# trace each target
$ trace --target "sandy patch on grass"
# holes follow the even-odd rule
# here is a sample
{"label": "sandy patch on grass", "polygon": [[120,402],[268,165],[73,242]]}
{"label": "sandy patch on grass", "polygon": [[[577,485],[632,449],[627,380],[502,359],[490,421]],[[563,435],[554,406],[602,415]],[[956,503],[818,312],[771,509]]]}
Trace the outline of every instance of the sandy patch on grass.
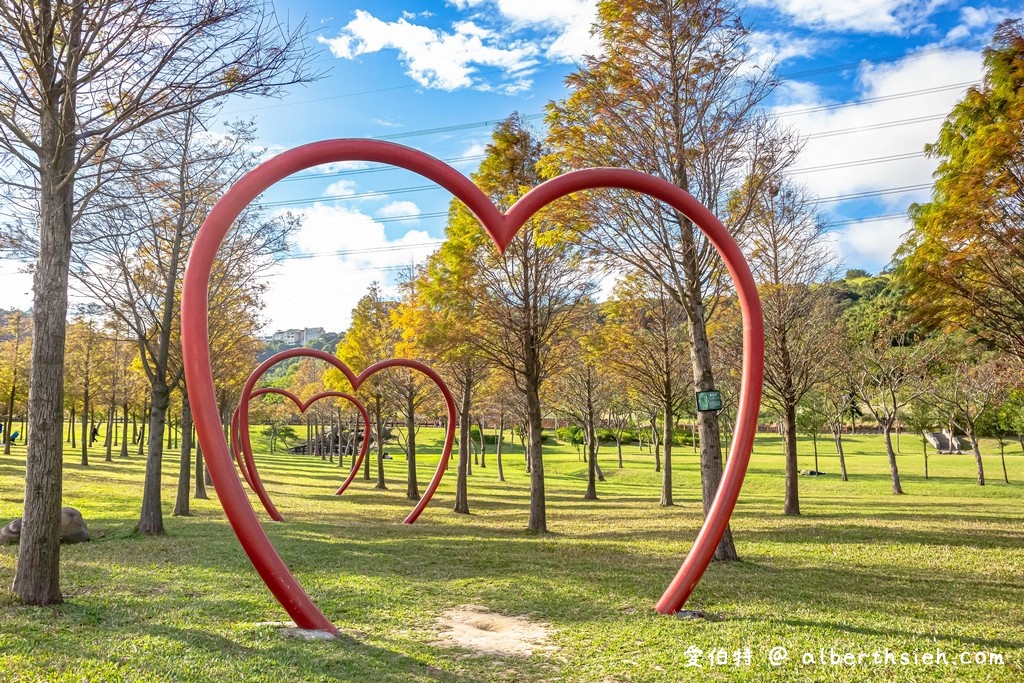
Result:
{"label": "sandy patch on grass", "polygon": [[438,644],[455,645],[483,654],[505,656],[531,656],[535,651],[542,650],[548,651],[558,649],[550,643],[551,626],[535,622],[525,616],[508,616],[492,612],[485,607],[472,605],[464,605],[445,611],[437,620]]}

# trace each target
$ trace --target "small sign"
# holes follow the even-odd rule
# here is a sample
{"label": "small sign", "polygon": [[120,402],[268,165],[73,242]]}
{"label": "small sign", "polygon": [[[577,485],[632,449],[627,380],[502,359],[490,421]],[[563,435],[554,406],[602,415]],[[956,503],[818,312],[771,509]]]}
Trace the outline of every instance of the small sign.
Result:
{"label": "small sign", "polygon": [[721,392],[716,390],[702,391],[696,393],[697,410],[703,412],[720,411],[723,407]]}

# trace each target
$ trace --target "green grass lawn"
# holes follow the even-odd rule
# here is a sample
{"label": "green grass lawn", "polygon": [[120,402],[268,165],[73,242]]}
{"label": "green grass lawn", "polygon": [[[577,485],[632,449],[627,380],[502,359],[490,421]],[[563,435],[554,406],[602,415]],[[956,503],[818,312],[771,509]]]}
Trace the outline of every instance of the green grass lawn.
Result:
{"label": "green grass lawn", "polygon": [[[303,586],[345,635],[333,641],[302,642],[263,622],[288,619],[245,558],[216,500],[193,501],[193,518],[171,518],[178,456],[165,459],[165,537],[141,537],[132,532],[138,514],[144,462],[136,456],[106,464],[98,447],[87,469],[66,449],[64,503],[82,510],[95,540],[62,549],[63,606],[39,609],[0,602],[0,680],[247,681],[659,681],[696,680],[863,681],[1024,681],[1024,457],[1015,443],[1007,457],[1011,485],[1003,484],[998,455],[986,458],[987,487],[977,487],[972,456],[931,456],[929,481],[924,479],[919,440],[904,435],[900,464],[906,496],[892,497],[881,437],[860,436],[847,439],[850,482],[840,482],[831,444],[822,443],[821,467],[829,476],[800,479],[802,517],[781,516],[784,478],[779,437],[761,435],[732,524],[742,562],[711,566],[688,604],[714,617],[695,621],[659,616],[651,609],[678,568],[700,525],[699,468],[690,448],[675,449],[676,507],[658,507],[660,479],[650,455],[628,447],[624,470],[616,468],[614,447],[603,447],[600,460],[608,481],[598,484],[599,501],[585,501],[586,467],[569,445],[546,447],[549,535],[527,533],[528,480],[520,448],[505,454],[506,483],[497,483],[493,456],[470,477],[471,516],[453,515],[454,468],[416,525],[399,524],[412,504],[404,498],[404,456],[386,462],[390,491],[378,491],[360,475],[345,496],[330,495],[344,477],[338,467],[309,456],[268,455],[254,439],[262,476],[286,523],[267,524],[268,532]],[[435,620],[446,608],[476,604],[507,615],[527,615],[552,627],[555,648],[526,658],[483,656],[435,643]],[[841,653],[945,653],[950,664],[803,665],[803,652]],[[22,513],[24,448],[0,459],[0,523]],[[440,430],[423,430],[420,478],[424,486],[436,465]],[[712,665],[709,652],[751,649],[751,664]],[[0,586],[11,586],[17,554],[14,546],[0,548]],[[961,652],[999,654],[1003,664],[962,665]],[[785,647],[790,657],[776,669],[767,660],[770,648]],[[809,442],[802,441],[801,468],[813,468]],[[688,667],[687,650],[701,649],[700,669]]]}

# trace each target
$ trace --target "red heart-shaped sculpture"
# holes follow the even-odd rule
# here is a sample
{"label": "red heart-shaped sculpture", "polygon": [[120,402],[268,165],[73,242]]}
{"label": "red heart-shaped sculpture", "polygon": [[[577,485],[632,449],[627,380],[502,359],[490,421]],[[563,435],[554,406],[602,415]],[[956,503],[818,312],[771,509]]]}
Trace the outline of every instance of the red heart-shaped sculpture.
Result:
{"label": "red heart-shaped sculpture", "polygon": [[[335,139],[294,148],[268,160],[239,180],[217,203],[197,234],[186,271],[182,297],[182,340],[186,381],[198,433],[219,498],[240,542],[266,584],[301,628],[337,631],[301,588],[270,543],[235,474],[217,408],[208,347],[208,286],[216,253],[232,223],[251,201],[273,184],[292,174],[314,166],[343,161],[366,161],[398,166],[436,182],[462,201],[475,215],[502,253],[528,218],[550,202],[579,190],[615,188],[643,193],[668,204],[688,217],[705,233],[724,260],[735,286],[742,310],[744,347],[743,368],[735,435],[720,485],[705,521],[685,561],[655,607],[661,614],[678,612],[705,571],[726,528],[741,488],[756,432],[764,369],[763,318],[755,282],[739,247],[718,219],[686,192],[664,180],[628,169],[598,168],[571,172],[543,183],[523,196],[503,215],[469,179],[441,161],[416,150],[392,143],[361,139]],[[361,378],[376,365],[361,372]]]}
{"label": "red heart-shaped sculpture", "polygon": [[[269,498],[255,464],[250,443],[246,451],[247,443],[240,438],[239,415],[243,407],[240,403],[233,413],[231,426],[232,439],[231,446],[240,470],[250,488],[256,492],[268,513],[277,521],[283,521],[278,511]],[[250,400],[261,395],[274,394],[286,397],[303,413],[314,403],[324,398],[334,397],[345,398],[359,410],[363,421],[364,435],[369,433],[369,415],[364,405],[352,395],[343,392],[331,391],[318,393],[303,403],[293,392],[278,388],[268,387],[255,390],[250,396]],[[335,494],[340,495],[351,483],[368,450],[369,438],[364,438],[357,457],[355,457],[349,474]]]}
{"label": "red heart-shaped sculpture", "polygon": [[[374,363],[357,375],[343,362],[334,355],[321,350],[300,347],[281,351],[268,358],[251,373],[244,386],[240,396],[237,425],[237,434],[248,473],[247,481],[257,494],[267,511],[276,522],[284,520],[272,502],[255,468],[249,432],[249,410],[242,410],[256,393],[255,385],[268,370],[279,362],[296,357],[307,357],[320,359],[339,370],[348,380],[354,391],[358,389],[364,381],[381,370],[393,367],[403,367],[419,371],[435,383],[444,397],[447,410],[447,426],[444,445],[437,469],[422,497],[403,523],[413,524],[433,496],[446,470],[454,440],[456,411],[454,399],[444,381],[428,366],[421,362],[409,359],[391,359]],[[302,411],[316,400],[330,394],[354,398],[339,392],[324,392],[313,397],[304,404],[293,398]],[[355,476],[354,469],[337,494],[342,492]]]}

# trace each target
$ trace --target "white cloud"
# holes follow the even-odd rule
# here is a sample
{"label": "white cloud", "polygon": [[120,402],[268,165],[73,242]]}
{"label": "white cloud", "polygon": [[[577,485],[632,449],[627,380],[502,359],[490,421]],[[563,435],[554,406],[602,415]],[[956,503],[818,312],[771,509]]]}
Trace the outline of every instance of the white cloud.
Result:
{"label": "white cloud", "polygon": [[791,59],[811,57],[821,49],[823,42],[812,38],[801,38],[785,33],[773,33],[754,31],[749,35],[749,43],[751,50],[750,57],[754,65],[765,67],[769,65],[779,65]]}
{"label": "white cloud", "polygon": [[513,28],[529,27],[535,29],[542,27],[548,27],[554,30],[554,36],[546,41],[546,54],[552,61],[571,61],[585,54],[595,54],[599,48],[599,41],[590,35],[591,28],[596,19],[597,4],[592,0],[549,0],[542,2],[535,0],[495,0],[493,3],[503,17],[512,23]]}
{"label": "white cloud", "polygon": [[[862,66],[858,75],[856,99],[876,100],[848,106],[823,99],[817,88],[792,84],[781,105],[775,109],[784,123],[792,126],[808,139],[795,165],[795,177],[819,197],[834,197],[906,187],[930,185],[936,161],[922,155],[924,145],[935,141],[944,116],[963,96],[967,83],[980,79],[982,68],[980,53],[960,50],[916,55],[896,63]],[[886,264],[906,225],[878,221],[860,223],[838,230],[837,248],[853,268],[861,266],[856,260],[870,258],[874,266]],[[905,212],[910,202],[928,198],[928,189],[823,204],[821,208],[849,216],[885,215]],[[927,120],[881,128],[876,125],[910,119]],[[890,157],[902,158],[858,164],[863,161]],[[832,132],[852,129],[863,129],[833,136]]]}
{"label": "white cloud", "polygon": [[[818,91],[810,87],[805,92],[811,98],[801,101],[790,96],[786,105],[776,107],[775,111],[785,124],[793,126],[807,141],[795,169],[819,169],[797,175],[813,192],[823,197],[927,183],[935,166],[934,161],[921,156],[888,162],[851,166],[850,162],[922,152],[925,145],[936,140],[942,118],[963,95],[966,87],[958,85],[977,80],[981,74],[981,59],[978,53],[962,51],[915,56],[894,64],[863,66],[859,75],[858,99],[873,99],[877,101],[847,106],[821,99]],[[928,117],[926,121],[883,128],[873,127],[880,124]],[[850,129],[864,130],[837,135],[829,133]],[[829,170],[819,167],[846,164]],[[790,91],[790,95],[801,93],[797,88]]]}
{"label": "white cloud", "polygon": [[[459,21],[452,26],[454,32],[447,32],[412,23],[404,17],[392,22],[385,22],[362,10],[356,10],[356,17],[333,39],[317,38],[328,45],[336,57],[348,59],[389,49],[397,50],[401,61],[407,65],[408,75],[422,85],[449,91],[467,87],[497,88],[513,91],[529,86],[528,70],[537,64],[538,47],[528,42],[504,39],[501,35],[471,21]],[[497,68],[503,72],[507,81],[499,86],[492,86],[474,77],[478,66]]]}
{"label": "white cloud", "polygon": [[310,170],[311,173],[325,174],[332,174],[345,171],[366,169],[375,165],[370,162],[355,160],[351,161],[331,162],[313,167]]}
{"label": "white cloud", "polygon": [[345,197],[350,196],[356,193],[356,182],[351,180],[344,179],[331,182],[323,193],[323,197]]}
{"label": "white cloud", "polygon": [[976,32],[986,36],[990,33],[993,26],[1005,19],[1020,16],[1020,9],[1014,10],[1002,7],[985,6],[981,7],[967,7],[960,8],[960,23],[948,32],[945,38],[946,42],[954,42],[967,38]]}
{"label": "white cloud", "polygon": [[387,204],[376,211],[375,216],[382,218],[404,218],[418,215],[422,213],[421,209],[416,203],[406,200],[394,201]]}
{"label": "white cloud", "polygon": [[383,225],[372,218],[350,208],[317,204],[297,211],[303,218],[302,225],[294,239],[294,253],[305,258],[286,258],[273,265],[269,274],[269,287],[264,298],[264,315],[269,321],[268,328],[273,329],[308,326],[321,326],[334,331],[344,330],[350,322],[352,309],[373,281],[380,281],[386,294],[394,294],[394,288],[390,284],[396,274],[396,268],[414,262],[422,262],[441,242],[422,230],[409,230],[396,239],[389,239]]}
{"label": "white cloud", "polygon": [[[531,76],[541,61],[572,62],[584,55],[598,52],[601,44],[591,33],[597,9],[595,0],[451,0],[455,9],[466,14],[468,18],[451,23],[450,30],[430,27],[423,22],[433,16],[428,12],[416,14],[406,11],[394,22],[385,21],[364,10],[356,10],[354,19],[342,28],[336,38],[317,37],[339,58],[349,59],[386,50],[396,50],[410,77],[425,87],[451,91],[469,87],[484,91],[495,91],[511,94],[527,89],[532,85]],[[484,78],[477,67],[484,67],[502,72],[501,78]]]}
{"label": "white cloud", "polygon": [[944,0],[896,0],[889,2],[877,2],[858,0],[752,0],[751,5],[774,8],[790,16],[797,25],[840,32],[856,32],[901,35],[917,30],[927,25],[927,18],[944,4]]}
{"label": "white cloud", "polygon": [[12,259],[0,258],[0,308],[15,308],[24,310],[32,307],[33,291],[32,274],[24,271],[25,264],[17,262]]}
{"label": "white cloud", "polygon": [[910,227],[908,219],[900,217],[881,221],[864,221],[844,226],[832,233],[835,250],[849,267],[862,267],[874,272],[881,270],[890,262],[894,252],[901,242],[903,236]]}

